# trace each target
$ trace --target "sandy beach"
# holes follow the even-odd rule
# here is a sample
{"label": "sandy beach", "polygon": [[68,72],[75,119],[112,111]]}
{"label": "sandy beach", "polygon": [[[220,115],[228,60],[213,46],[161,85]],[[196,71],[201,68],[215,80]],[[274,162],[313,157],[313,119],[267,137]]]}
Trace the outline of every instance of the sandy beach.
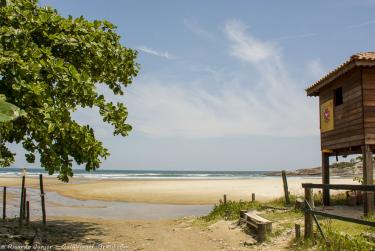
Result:
{"label": "sandy beach", "polygon": [[[250,200],[252,192],[256,194],[256,199],[264,201],[283,196],[283,187],[281,178],[275,177],[269,177],[265,178],[241,179],[205,180],[106,180],[84,179],[74,179],[69,183],[64,183],[59,181],[55,178],[44,178],[45,191],[53,191],[65,196],[81,200],[96,200],[151,203],[176,204],[213,204],[218,202],[221,197],[226,193],[228,200]],[[289,177],[288,184],[290,193],[301,195],[303,194],[302,183],[319,183],[322,181],[318,178]],[[1,177],[0,182],[1,186],[20,186],[21,178],[7,178]],[[355,184],[352,178],[331,178],[331,184]],[[38,189],[39,185],[39,179],[27,177],[26,180],[26,186]]]}
{"label": "sandy beach", "polygon": [[[240,228],[235,221],[227,221],[223,220],[207,225],[201,223],[197,224],[196,217],[200,215],[206,215],[225,193],[229,200],[250,200],[251,193],[255,193],[257,200],[269,200],[283,195],[282,180],[278,177],[270,177],[246,179],[194,180],[114,180],[74,179],[69,183],[63,183],[52,177],[45,177],[44,186],[47,193],[47,210],[48,234],[40,235],[48,239],[40,239],[40,243],[51,245],[56,249],[65,250],[81,250],[85,249],[96,250],[267,250],[285,250],[289,249],[292,236],[289,230],[281,233],[266,245],[256,245],[256,240]],[[1,186],[8,186],[8,217],[18,216],[20,177],[1,177],[0,182]],[[40,224],[41,217],[39,189],[39,179],[31,177],[27,177],[28,198],[31,202],[31,220],[33,225]],[[290,177],[288,180],[290,192],[294,194],[303,194],[301,183],[319,183],[321,179],[313,178]],[[334,178],[330,183],[356,183],[350,178]],[[283,222],[277,222],[275,226]]]}

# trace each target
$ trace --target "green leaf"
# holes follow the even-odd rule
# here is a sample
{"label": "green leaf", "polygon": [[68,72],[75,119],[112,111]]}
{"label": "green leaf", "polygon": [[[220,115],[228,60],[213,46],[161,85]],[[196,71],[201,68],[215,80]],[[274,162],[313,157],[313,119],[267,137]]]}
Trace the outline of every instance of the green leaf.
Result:
{"label": "green leaf", "polygon": [[24,116],[25,114],[25,112],[20,109],[16,106],[5,101],[4,96],[0,96],[0,122],[2,122],[2,123],[11,121],[19,117],[20,116]]}

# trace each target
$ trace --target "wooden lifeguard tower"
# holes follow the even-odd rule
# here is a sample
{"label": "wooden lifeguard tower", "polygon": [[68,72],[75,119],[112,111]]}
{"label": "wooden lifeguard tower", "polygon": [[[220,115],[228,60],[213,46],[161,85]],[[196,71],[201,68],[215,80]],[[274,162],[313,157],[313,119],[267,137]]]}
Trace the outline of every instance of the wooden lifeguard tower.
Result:
{"label": "wooden lifeguard tower", "polygon": [[[363,184],[373,185],[373,152],[375,148],[375,52],[365,52],[353,55],[348,60],[306,89],[307,96],[319,96],[322,162],[322,184],[330,184],[329,169],[329,156],[344,156],[352,154],[363,154]],[[374,198],[372,193],[367,193],[364,197],[364,214],[372,214],[374,209]],[[329,190],[323,188],[323,201],[324,205],[330,205]]]}

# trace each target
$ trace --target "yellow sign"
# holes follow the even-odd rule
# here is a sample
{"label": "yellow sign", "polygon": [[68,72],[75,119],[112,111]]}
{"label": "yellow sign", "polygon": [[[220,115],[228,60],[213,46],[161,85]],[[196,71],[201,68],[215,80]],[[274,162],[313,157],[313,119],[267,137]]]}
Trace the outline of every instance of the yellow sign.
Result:
{"label": "yellow sign", "polygon": [[331,99],[320,105],[320,114],[321,128],[321,132],[325,132],[330,131],[334,129],[334,111],[333,107],[334,107],[333,103],[333,99]]}

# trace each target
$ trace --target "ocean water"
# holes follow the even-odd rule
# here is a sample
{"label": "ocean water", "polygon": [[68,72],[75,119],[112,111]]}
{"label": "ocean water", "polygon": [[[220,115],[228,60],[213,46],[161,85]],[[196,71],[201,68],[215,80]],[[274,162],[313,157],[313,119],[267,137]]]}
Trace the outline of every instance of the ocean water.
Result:
{"label": "ocean water", "polygon": [[[74,177],[78,178],[105,179],[247,179],[263,177],[271,177],[266,173],[271,173],[268,171],[175,171],[141,170],[115,170],[99,169],[93,172],[87,172],[81,169],[76,169],[74,172]],[[0,168],[0,177],[18,177],[22,175],[22,168]],[[32,177],[40,174],[49,175],[42,169],[31,168],[33,169],[26,169],[27,176]]]}

